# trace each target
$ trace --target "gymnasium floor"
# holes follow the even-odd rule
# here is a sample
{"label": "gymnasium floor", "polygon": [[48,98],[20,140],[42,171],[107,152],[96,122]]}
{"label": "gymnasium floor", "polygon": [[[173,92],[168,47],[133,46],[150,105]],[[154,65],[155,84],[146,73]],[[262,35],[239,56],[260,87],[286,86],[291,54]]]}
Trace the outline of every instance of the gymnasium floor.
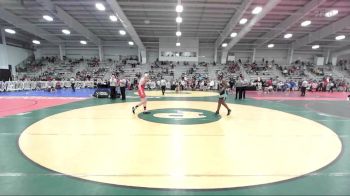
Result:
{"label": "gymnasium floor", "polygon": [[235,100],[231,95],[227,101],[232,110],[231,116],[227,117],[223,106],[219,117],[214,115],[217,100],[216,93],[208,92],[185,92],[178,94],[170,92],[164,97],[158,91],[146,92],[149,96],[149,115],[131,113],[131,107],[139,100],[133,92],[128,93],[127,101],[90,98],[94,89],[85,89],[72,93],[66,89],[55,93],[39,92],[26,92],[0,93],[0,194],[60,194],[133,194],[184,194],[199,195],[258,194],[265,195],[298,194],[303,195],[350,194],[350,102],[346,101],[347,93],[308,93],[306,98],[299,97],[297,93],[282,93],[264,94],[249,92],[246,100]]}

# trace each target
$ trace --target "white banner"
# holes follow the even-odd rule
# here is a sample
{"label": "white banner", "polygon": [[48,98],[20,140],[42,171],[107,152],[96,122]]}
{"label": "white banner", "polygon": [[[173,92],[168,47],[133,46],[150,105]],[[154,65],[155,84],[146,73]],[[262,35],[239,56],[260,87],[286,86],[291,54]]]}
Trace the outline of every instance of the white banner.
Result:
{"label": "white banner", "polygon": [[[53,85],[55,85],[55,88],[68,88],[72,87],[70,81],[8,81],[4,82],[0,81],[0,92],[24,91],[27,90],[43,90],[47,89]],[[76,89],[87,88],[93,88],[94,86],[94,82],[92,81],[76,81],[75,84]]]}

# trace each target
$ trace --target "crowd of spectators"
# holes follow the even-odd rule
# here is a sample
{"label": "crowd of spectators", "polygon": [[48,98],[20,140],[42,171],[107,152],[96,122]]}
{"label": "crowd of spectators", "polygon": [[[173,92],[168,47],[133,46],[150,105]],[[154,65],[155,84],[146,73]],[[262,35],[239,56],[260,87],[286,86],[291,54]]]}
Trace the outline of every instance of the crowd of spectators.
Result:
{"label": "crowd of spectators", "polygon": [[231,73],[235,73],[240,71],[240,67],[239,67],[238,63],[234,62],[230,63],[228,65],[228,72]]}
{"label": "crowd of spectators", "polygon": [[[274,62],[275,64],[274,60],[270,61],[266,60],[263,58],[261,62],[259,63],[255,61],[253,62],[249,62],[249,60],[242,64],[247,73],[247,74],[254,75],[268,75],[269,71],[273,68]],[[242,62],[240,58],[238,61],[238,62]]]}
{"label": "crowd of spectators", "polygon": [[302,67],[301,65],[297,65],[285,66],[277,65],[277,68],[282,72],[283,76],[287,77],[290,76],[302,76],[300,77],[306,76],[305,72],[306,68],[305,66]]}
{"label": "crowd of spectators", "polygon": [[[166,83],[166,87],[173,90],[177,89],[182,90],[200,90],[204,91],[211,90],[216,90],[217,88],[217,81],[212,79],[199,77],[196,76],[192,77],[183,76],[182,78],[176,79],[167,80]],[[159,89],[161,88],[161,84],[159,79],[155,80],[151,80],[146,84],[147,89],[152,90]]]}
{"label": "crowd of spectators", "polygon": [[[117,61],[110,59],[102,63],[95,57],[87,59],[82,57],[79,59],[69,59],[65,57],[62,62],[56,57],[43,57],[42,59],[31,61],[24,67],[18,67],[17,71],[27,73],[41,73],[27,78],[25,74],[19,80],[45,81],[53,81],[59,84],[59,81],[67,81],[72,77],[79,81],[93,81],[97,84],[108,84],[109,78],[102,78],[108,73],[113,74],[120,78],[126,78],[129,84],[128,89],[136,89],[137,83],[143,72],[149,72],[151,79],[147,84],[147,88],[152,89],[160,89],[160,82],[161,78],[167,77],[172,79],[167,79],[167,88],[174,88],[178,87],[183,90],[212,90],[217,89],[217,82],[216,78],[210,78],[207,72],[202,73],[198,70],[206,70],[214,68],[215,64],[201,63],[197,64],[185,62],[181,63],[187,70],[178,78],[174,78],[174,71],[180,64],[180,62],[159,61],[158,59],[149,66],[150,70],[135,71],[136,68],[140,68],[138,61],[133,58]],[[282,72],[284,76],[299,76],[306,79],[305,69],[307,69],[319,76],[324,76],[323,80],[307,80],[307,89],[311,91],[349,91],[349,84],[345,80],[335,79],[329,76],[325,76],[324,70],[328,69],[328,66],[318,67],[308,62],[296,61],[290,66],[280,66],[273,61],[268,61],[264,59],[259,63],[254,62],[250,64],[248,61],[243,64],[240,58],[237,62],[230,62],[224,67],[226,79],[230,82],[231,87],[235,86],[238,79],[229,74],[241,75],[240,67],[242,66],[248,74],[257,75],[269,75],[268,73],[274,66]],[[259,79],[250,82],[245,80],[247,86],[256,86],[257,90],[262,90],[266,92],[281,91],[299,91],[304,80],[300,79],[292,79],[284,80],[272,77],[266,80]],[[131,68],[134,73],[133,77],[126,77],[124,74],[126,70]],[[82,64],[87,65],[83,70],[76,70]],[[338,63],[341,66],[347,65],[346,60]],[[71,76],[64,75],[64,72],[75,73]]]}
{"label": "crowd of spectators", "polygon": [[348,60],[344,59],[340,59],[337,63],[336,66],[342,67],[340,68],[343,70],[350,70],[349,66],[350,68],[350,62]]}
{"label": "crowd of spectators", "polygon": [[303,82],[306,81],[307,87],[306,85],[306,89],[312,92],[350,92],[350,87],[349,83],[344,80],[340,79],[334,79],[330,76],[326,76],[319,80],[302,79],[298,80],[288,80],[284,81],[276,79],[271,78],[266,80],[262,80],[258,79],[252,82],[252,84],[256,86],[257,90],[260,90],[269,93],[269,92],[280,91],[284,92],[287,91],[299,91],[301,87]]}
{"label": "crowd of spectators", "polygon": [[350,74],[350,59],[341,59],[337,62],[336,67],[337,67],[342,71],[346,72],[349,76]]}

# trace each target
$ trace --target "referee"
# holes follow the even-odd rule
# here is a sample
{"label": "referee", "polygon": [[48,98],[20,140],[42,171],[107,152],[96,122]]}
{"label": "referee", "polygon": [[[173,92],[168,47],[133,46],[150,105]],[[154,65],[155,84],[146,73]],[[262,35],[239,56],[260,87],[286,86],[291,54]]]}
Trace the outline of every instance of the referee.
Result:
{"label": "referee", "polygon": [[113,74],[110,79],[110,92],[111,90],[110,94],[110,98],[112,99],[115,99],[116,97],[116,88],[117,80],[114,74]]}
{"label": "referee", "polygon": [[122,99],[120,100],[126,100],[125,92],[126,88],[126,86],[127,82],[125,78],[124,78],[120,80],[120,88]]}
{"label": "referee", "polygon": [[75,80],[73,76],[70,80],[72,90],[73,90],[74,93],[75,91]]}
{"label": "referee", "polygon": [[166,80],[162,77],[160,82],[161,86],[162,94],[164,96],[166,88]]}

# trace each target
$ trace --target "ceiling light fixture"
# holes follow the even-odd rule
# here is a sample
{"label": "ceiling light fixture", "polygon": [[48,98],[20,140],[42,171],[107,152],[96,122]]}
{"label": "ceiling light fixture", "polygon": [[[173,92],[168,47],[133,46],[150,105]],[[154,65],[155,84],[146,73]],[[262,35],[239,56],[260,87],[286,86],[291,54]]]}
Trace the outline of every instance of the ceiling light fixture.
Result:
{"label": "ceiling light fixture", "polygon": [[118,20],[118,18],[114,15],[110,15],[109,18],[112,22],[117,22]]}
{"label": "ceiling light fixture", "polygon": [[345,39],[346,36],[344,35],[338,35],[340,36],[336,36],[335,39],[336,40],[341,40]]}
{"label": "ceiling light fixture", "polygon": [[43,18],[44,19],[47,21],[52,22],[53,20],[53,18],[52,17],[48,15],[44,15]]}
{"label": "ceiling light fixture", "polygon": [[134,42],[130,41],[127,43],[131,46],[135,45],[134,44]]}
{"label": "ceiling light fixture", "polygon": [[332,17],[338,14],[338,10],[334,9],[335,10],[331,10],[325,13],[325,17]]}
{"label": "ceiling light fixture", "polygon": [[176,16],[176,22],[178,23],[182,23],[182,17],[178,16],[177,18]]}
{"label": "ceiling light fixture", "polygon": [[223,47],[227,47],[228,44],[227,43],[223,43],[222,46]]}
{"label": "ceiling light fixture", "polygon": [[101,11],[105,11],[105,6],[101,3],[96,3],[95,5],[97,9]]}
{"label": "ceiling light fixture", "polygon": [[181,44],[182,43],[178,42],[177,41],[176,46],[180,46]]}
{"label": "ceiling light fixture", "polygon": [[310,25],[311,23],[311,21],[307,20],[305,22],[304,20],[301,24],[302,27],[305,27]]}
{"label": "ceiling light fixture", "polygon": [[312,49],[319,49],[320,47],[320,45],[314,45],[313,44]]}
{"label": "ceiling light fixture", "polygon": [[5,29],[5,33],[6,32],[10,34],[16,34],[16,31],[12,29],[7,29],[9,28]]}
{"label": "ceiling light fixture", "polygon": [[288,33],[284,35],[284,38],[287,39],[291,38],[293,35],[294,34]]}
{"label": "ceiling light fixture", "polygon": [[126,35],[126,32],[123,30],[119,30],[119,34],[122,35]]}
{"label": "ceiling light fixture", "polygon": [[39,45],[40,43],[41,42],[37,40],[33,40],[32,43]]}
{"label": "ceiling light fixture", "polygon": [[242,18],[239,22],[239,24],[243,25],[243,24],[247,23],[248,19],[244,18]]}
{"label": "ceiling light fixture", "polygon": [[179,3],[176,7],[176,12],[180,13],[183,12],[183,6],[180,4]]}
{"label": "ceiling light fixture", "polygon": [[87,41],[83,40],[82,41],[81,39],[80,44],[85,45],[87,44]]}
{"label": "ceiling light fixture", "polygon": [[252,10],[252,14],[256,15],[260,13],[262,11],[262,7],[258,6],[256,7]]}
{"label": "ceiling light fixture", "polygon": [[63,29],[62,32],[63,33],[66,35],[70,35],[71,32],[69,30],[65,29]]}
{"label": "ceiling light fixture", "polygon": [[268,44],[268,48],[273,48],[274,46],[274,44]]}
{"label": "ceiling light fixture", "polygon": [[232,38],[237,36],[237,33],[236,32],[232,32],[230,35],[231,38],[232,36]]}
{"label": "ceiling light fixture", "polygon": [[176,33],[176,37],[177,35],[178,37],[182,35],[181,31],[177,31]]}

